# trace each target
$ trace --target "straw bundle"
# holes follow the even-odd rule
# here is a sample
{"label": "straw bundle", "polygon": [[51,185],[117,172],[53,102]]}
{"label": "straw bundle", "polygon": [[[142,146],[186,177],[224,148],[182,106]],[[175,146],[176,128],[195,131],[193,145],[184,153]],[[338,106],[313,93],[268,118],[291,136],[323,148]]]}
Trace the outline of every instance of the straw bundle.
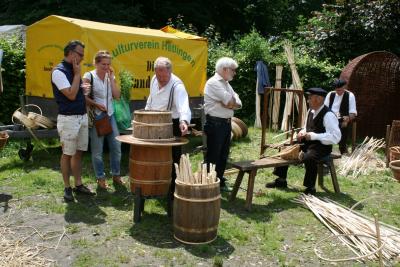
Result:
{"label": "straw bundle", "polygon": [[322,200],[314,196],[302,194],[293,202],[301,204],[310,209],[319,220],[344,244],[358,256],[346,259],[337,259],[333,260],[327,259],[321,256],[318,249],[319,242],[315,245],[314,250],[318,257],[325,260],[335,262],[353,260],[366,260],[364,259],[375,260],[380,259],[385,261],[385,265],[389,265],[390,260],[400,255],[400,229],[393,226],[376,221],[352,210],[346,207],[340,205],[326,198]]}
{"label": "straw bundle", "polygon": [[29,118],[21,112],[20,111],[19,112],[20,108],[15,111],[14,112],[12,116],[12,121],[15,125],[14,118],[17,120],[26,127],[30,129],[37,129],[38,127],[38,125],[30,118]]}
{"label": "straw bundle", "polygon": [[1,131],[0,134],[0,150],[5,146],[9,137],[9,136],[6,131]]}
{"label": "straw bundle", "polygon": [[190,161],[189,154],[182,154],[179,165],[175,163],[175,167],[177,178],[180,181],[185,184],[197,185],[202,184],[212,184],[216,182],[217,178],[214,164],[210,164],[210,169],[207,173],[207,164],[203,164],[199,163],[198,171],[194,173],[192,171],[192,167]]}
{"label": "straw bundle", "polygon": [[[298,74],[294,58],[294,51],[292,46],[290,42],[286,41],[284,44],[284,48],[288,61],[291,71],[292,76],[292,80],[294,89],[303,90],[299,75]],[[302,118],[302,122],[299,123],[303,126],[303,121],[305,120],[307,111],[306,102],[303,95],[302,95],[303,99],[303,103],[302,112],[303,110]],[[299,109],[299,98],[297,94],[296,93],[295,102],[296,104]]]}
{"label": "straw bundle", "polygon": [[[0,224],[0,266],[54,266],[55,261],[41,256],[42,253],[49,249],[57,249],[63,237],[66,236],[66,230],[60,235],[54,233],[56,232],[41,233],[33,227],[27,227],[23,226],[17,228],[24,228],[33,229],[34,231],[27,236],[22,236],[20,230],[15,232],[6,225],[4,224]],[[28,239],[36,235],[43,241],[59,238],[56,246],[49,246],[43,243],[39,243],[33,246],[26,244]]]}
{"label": "straw bundle", "polygon": [[[280,107],[280,102],[281,92],[279,91],[275,91],[277,92],[273,92],[273,103],[272,122],[272,129],[274,130],[278,130],[278,123]],[[277,65],[276,67],[276,71],[275,88],[281,88],[281,82],[283,67],[282,65]]]}
{"label": "straw bundle", "polygon": [[27,117],[35,122],[36,125],[45,128],[50,129],[54,127],[54,123],[51,120],[44,116],[43,115],[32,112],[29,112]]}
{"label": "straw bundle", "polygon": [[[362,143],[356,147],[351,156],[347,158],[343,158],[339,171],[339,174],[343,176],[347,176],[351,173],[352,178],[355,178],[361,174],[365,175],[373,171],[376,171],[376,167],[383,166],[386,164],[376,156],[375,157],[375,153],[379,148],[383,148],[385,143],[383,139],[378,139],[366,137]],[[374,159],[377,163],[375,166],[370,162]]]}
{"label": "straw bundle", "polygon": [[271,157],[280,157],[285,160],[295,160],[299,159],[300,147],[300,145],[298,144],[293,144],[295,145],[288,146],[283,148],[282,151]]}

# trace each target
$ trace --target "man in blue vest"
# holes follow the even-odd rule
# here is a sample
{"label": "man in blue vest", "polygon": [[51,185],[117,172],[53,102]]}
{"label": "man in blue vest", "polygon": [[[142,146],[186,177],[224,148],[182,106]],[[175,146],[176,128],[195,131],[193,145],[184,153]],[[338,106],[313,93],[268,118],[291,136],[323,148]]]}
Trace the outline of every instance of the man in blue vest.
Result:
{"label": "man in blue vest", "polygon": [[[301,151],[299,157],[305,165],[305,174],[303,184],[306,188],[303,193],[310,194],[315,194],[316,192],[315,185],[317,177],[317,165],[319,160],[331,154],[333,144],[337,144],[341,137],[338,120],[334,113],[330,111],[328,107],[324,105],[324,100],[327,93],[323,88],[311,88],[307,90],[309,108],[304,127],[297,135],[297,140],[301,145]],[[275,181],[266,184],[266,188],[287,188],[287,180],[286,182],[288,166],[275,168],[273,174],[279,177]]]}
{"label": "man in blue vest", "polygon": [[84,44],[76,39],[68,43],[64,49],[64,58],[62,62],[53,69],[51,79],[54,97],[58,105],[57,127],[62,147],[62,153],[60,161],[61,168],[64,184],[64,197],[65,201],[74,201],[72,190],[70,183],[71,172],[75,179],[75,193],[80,193],[90,195],[94,195],[87,187],[82,184],[81,176],[82,168],[82,153],[87,150],[88,144],[88,118],[86,112],[86,104],[84,94],[89,94],[90,87],[83,88],[81,78],[81,69],[80,65],[84,56]]}
{"label": "man in blue vest", "polygon": [[339,145],[339,149],[341,154],[348,154],[347,147],[348,125],[355,118],[357,114],[355,97],[353,93],[347,90],[346,89],[346,81],[339,79],[335,79],[332,84],[332,86],[335,90],[328,93],[325,99],[324,104],[330,108],[337,116],[339,120],[339,125],[342,136]]}

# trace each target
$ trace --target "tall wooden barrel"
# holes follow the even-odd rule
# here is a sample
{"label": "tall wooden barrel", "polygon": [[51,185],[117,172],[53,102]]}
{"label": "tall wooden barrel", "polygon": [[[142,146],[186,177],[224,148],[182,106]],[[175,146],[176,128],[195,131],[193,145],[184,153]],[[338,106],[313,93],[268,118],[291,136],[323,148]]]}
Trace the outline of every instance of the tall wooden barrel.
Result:
{"label": "tall wooden barrel", "polygon": [[144,140],[149,141],[171,140],[174,139],[173,134],[172,116],[172,112],[168,111],[137,110],[134,113],[134,120],[132,121],[133,133],[133,137]]}
{"label": "tall wooden barrel", "polygon": [[178,180],[176,180],[174,199],[173,220],[174,218],[174,237],[179,241],[188,244],[202,244],[209,243],[216,239],[220,215],[220,193],[219,180],[212,184],[201,185],[185,184]]}
{"label": "tall wooden barrel", "polygon": [[130,176],[130,184],[131,190],[134,194],[137,187],[141,188],[141,196],[160,196],[167,195],[171,183],[172,157],[171,146],[160,146],[156,147],[146,146],[131,145],[130,152],[129,166]]}

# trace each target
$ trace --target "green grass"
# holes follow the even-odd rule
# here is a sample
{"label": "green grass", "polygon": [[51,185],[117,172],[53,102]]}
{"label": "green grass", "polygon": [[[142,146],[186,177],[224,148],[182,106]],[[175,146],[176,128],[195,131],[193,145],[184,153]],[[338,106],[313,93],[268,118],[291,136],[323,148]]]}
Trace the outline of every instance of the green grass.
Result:
{"label": "green grass", "polygon": [[[29,220],[29,212],[35,215],[44,213],[49,218],[57,218],[57,230],[65,227],[68,238],[62,240],[63,250],[68,249],[71,256],[73,266],[196,266],[200,264],[207,266],[247,266],[251,263],[266,266],[331,266],[319,260],[313,252],[313,244],[330,233],[311,212],[292,201],[301,192],[304,170],[301,166],[290,166],[288,183],[291,189],[284,191],[264,188],[265,183],[274,179],[271,169],[259,170],[257,174],[251,213],[244,209],[246,194],[245,190],[239,190],[237,198],[233,203],[227,200],[229,194],[223,193],[221,201],[221,213],[217,239],[211,244],[193,246],[181,244],[173,239],[173,219],[166,217],[166,199],[146,199],[142,222],[136,224],[132,223],[134,199],[127,188],[123,190],[116,190],[112,187],[108,192],[100,192],[94,197],[78,197],[74,203],[66,203],[62,200],[63,186],[59,165],[60,150],[57,141],[45,142],[48,152],[36,145],[30,161],[24,162],[19,159],[17,153],[23,142],[11,141],[0,153],[0,193],[13,195],[7,206],[16,214],[21,213],[26,217],[15,217],[15,223],[22,225],[35,225],[35,219]],[[334,195],[330,179],[325,176],[325,184],[331,192],[325,192],[318,188],[318,196],[329,198],[345,206],[350,207],[359,201],[366,199],[355,210],[371,217],[376,213],[381,221],[400,228],[400,209],[398,193],[400,189],[400,184],[393,179],[389,170],[354,179],[338,176],[342,194]],[[236,141],[232,144],[229,162],[258,158],[261,138],[259,129],[249,128],[249,137]],[[96,189],[89,153],[85,153],[83,160],[83,182]],[[192,138],[190,144],[183,149],[190,154],[193,166],[202,161],[202,153],[192,153],[194,147],[201,145],[201,138]],[[122,174],[128,174],[128,146],[123,146]],[[344,249],[333,249],[326,252],[330,258],[341,258]],[[348,262],[344,266],[363,266],[359,263]],[[0,221],[2,218],[4,203],[0,201]],[[247,174],[240,187],[247,188]],[[232,185],[236,176],[231,174],[229,181]],[[267,142],[271,142],[271,135],[267,134]],[[60,261],[56,251],[53,256]],[[375,262],[367,265],[377,266]]]}

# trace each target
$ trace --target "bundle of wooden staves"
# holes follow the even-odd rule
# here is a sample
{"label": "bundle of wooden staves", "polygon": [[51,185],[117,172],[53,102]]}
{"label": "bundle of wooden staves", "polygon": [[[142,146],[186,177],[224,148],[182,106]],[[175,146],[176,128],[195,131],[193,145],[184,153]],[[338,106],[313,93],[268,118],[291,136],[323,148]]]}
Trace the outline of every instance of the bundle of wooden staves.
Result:
{"label": "bundle of wooden staves", "polygon": [[198,165],[198,169],[194,174],[192,171],[192,166],[190,160],[189,154],[182,154],[179,165],[175,163],[174,165],[177,176],[177,179],[186,184],[214,184],[217,180],[217,175],[215,169],[215,165],[210,163],[209,171],[207,171],[207,164],[203,164],[199,163]]}
{"label": "bundle of wooden staves", "polygon": [[357,255],[355,257],[344,259],[329,260],[322,256],[317,245],[315,246],[314,250],[318,257],[322,259],[334,262],[353,260],[363,261],[368,260],[381,260],[382,265],[390,265],[390,261],[400,256],[400,229],[393,226],[378,221],[377,218],[373,219],[326,198],[322,200],[314,196],[303,194],[293,201],[299,203],[310,209],[319,220],[333,233],[332,237],[336,237]]}

